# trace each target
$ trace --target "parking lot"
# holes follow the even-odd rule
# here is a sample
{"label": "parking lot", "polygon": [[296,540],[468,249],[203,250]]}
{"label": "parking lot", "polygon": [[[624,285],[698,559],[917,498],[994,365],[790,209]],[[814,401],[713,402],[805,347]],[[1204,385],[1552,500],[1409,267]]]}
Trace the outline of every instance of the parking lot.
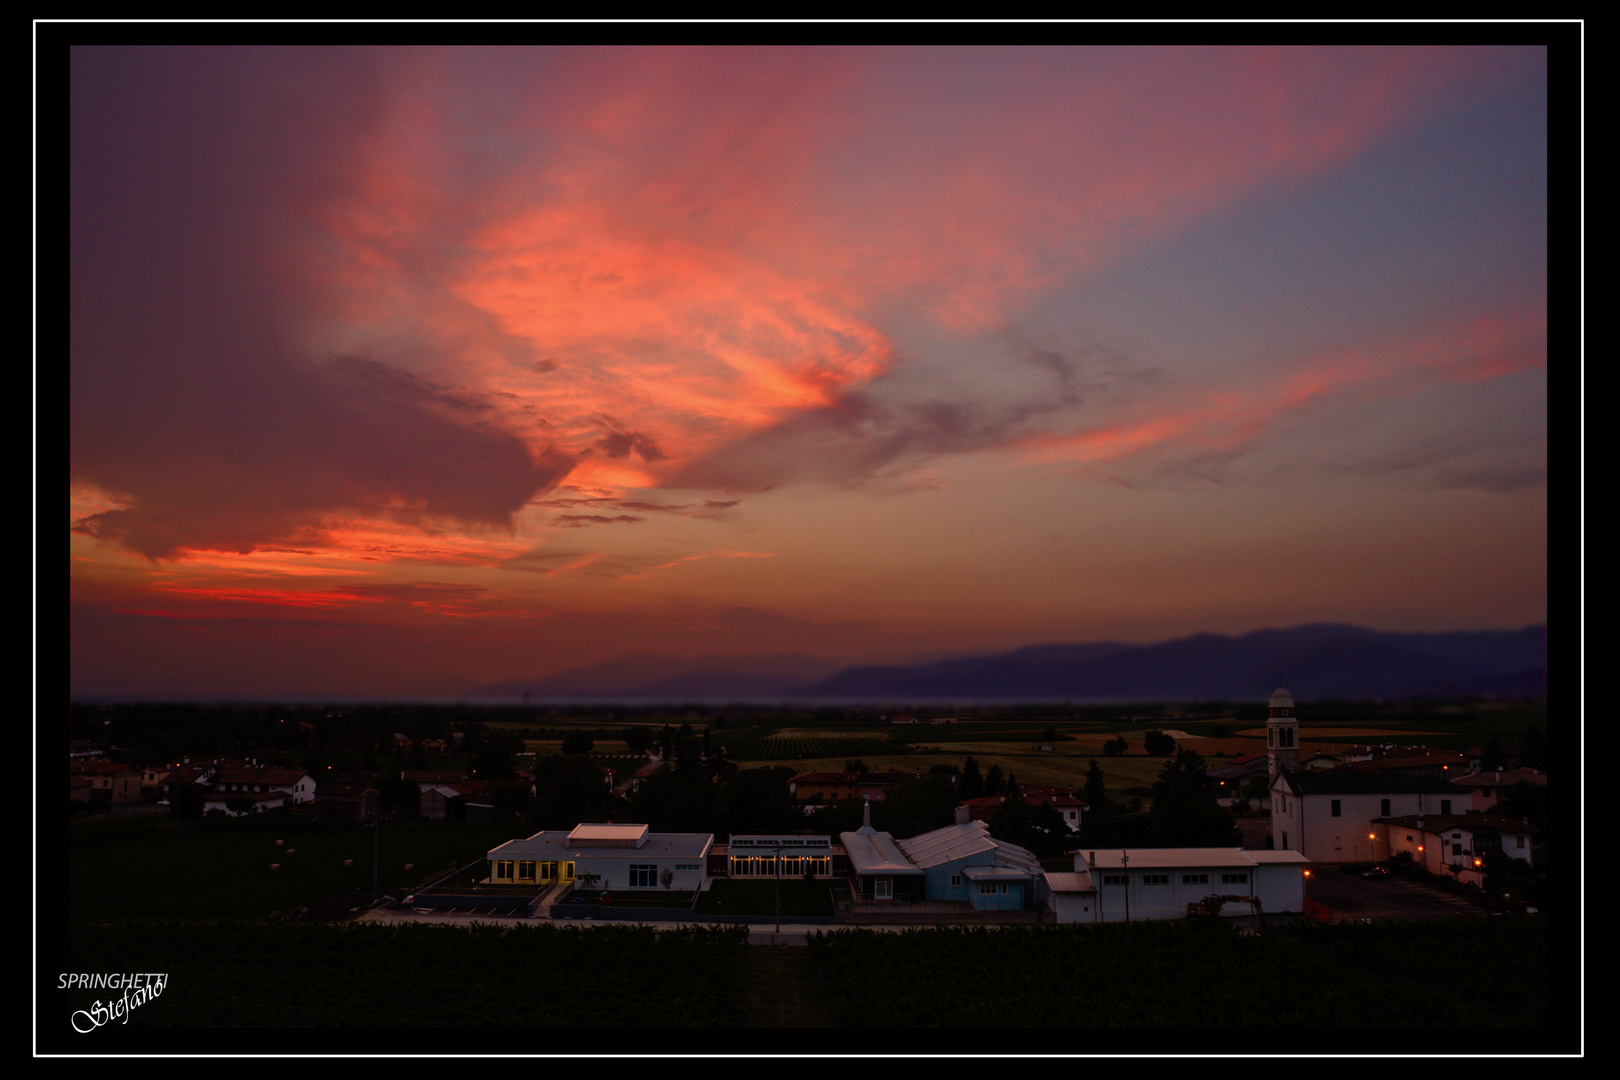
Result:
{"label": "parking lot", "polygon": [[1484,911],[1463,898],[1395,876],[1370,879],[1362,877],[1359,871],[1347,872],[1331,867],[1313,866],[1306,887],[1307,898],[1325,904],[1331,913],[1331,921],[1359,919],[1396,919],[1482,916]]}

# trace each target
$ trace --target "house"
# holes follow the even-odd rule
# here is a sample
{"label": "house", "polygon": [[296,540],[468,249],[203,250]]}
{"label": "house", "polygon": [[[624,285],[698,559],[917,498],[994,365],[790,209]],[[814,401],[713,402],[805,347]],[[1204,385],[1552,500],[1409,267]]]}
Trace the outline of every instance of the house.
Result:
{"label": "house", "polygon": [[140,802],[142,772],[134,767],[110,761],[77,759],[70,761],[70,776],[88,781],[88,789],[78,783],[74,785],[74,791],[87,790],[86,800],[122,804]]}
{"label": "house", "polygon": [[[1025,788],[1016,796],[1032,807],[1050,804],[1071,832],[1079,832],[1084,803],[1071,792],[1058,789],[1035,789]],[[957,824],[973,821],[989,821],[1009,796],[991,795],[964,801],[956,806],[955,819]]]}
{"label": "house", "polygon": [[249,764],[220,765],[208,781],[214,794],[221,795],[280,792],[289,796],[289,802],[296,804],[311,803],[315,798],[315,780],[303,769],[268,767]]}
{"label": "house", "polygon": [[1470,806],[1471,796],[1445,779],[1432,776],[1349,768],[1316,772],[1281,772],[1271,783],[1271,837],[1274,849],[1300,851],[1314,863],[1340,863],[1382,861],[1389,857],[1388,841],[1372,826],[1376,819],[1409,815],[1461,813]]}
{"label": "house", "polygon": [[468,803],[486,796],[486,787],[482,782],[419,784],[418,816],[428,820],[466,820]]}
{"label": "house", "polygon": [[[1266,754],[1252,753],[1231,758],[1223,766],[1206,769],[1205,778],[1213,784],[1218,804],[1227,807],[1248,798],[1243,791],[1255,779],[1265,780],[1268,776],[1269,758]],[[1260,802],[1262,809],[1267,803],[1263,798]]]}
{"label": "house", "polygon": [[[232,792],[228,793],[214,792],[205,795],[201,809],[205,815],[216,810],[229,816],[244,816],[286,806],[292,801],[292,795],[284,791],[275,790],[254,792]],[[240,801],[246,803],[246,809],[233,809],[233,804],[240,805]]]}
{"label": "house", "polygon": [[789,782],[789,791],[797,801],[819,803],[854,798],[859,774],[850,773],[806,772],[793,777]]}
{"label": "house", "polygon": [[[1211,896],[1255,898],[1263,914],[1303,912],[1307,857],[1296,851],[1251,851],[1235,848],[1169,848],[1074,851],[1074,875],[1049,875],[1054,900],[1051,906],[1061,921],[1104,921],[1178,919],[1188,916],[1188,904],[1201,903]],[[1220,907],[1219,914],[1229,916],[1256,914],[1253,903],[1228,901]]]}
{"label": "house", "polygon": [[323,783],[318,787],[313,805],[316,820],[344,820],[364,823],[374,821],[378,815],[380,795],[376,789],[368,785],[348,783]]}
{"label": "house", "polygon": [[1503,796],[1519,783],[1525,783],[1546,786],[1546,775],[1539,770],[1527,767],[1513,770],[1496,770],[1471,774],[1453,779],[1453,784],[1470,792],[1470,808],[1476,812],[1489,812]]}
{"label": "house", "polygon": [[[537,884],[592,880],[592,888],[607,890],[652,890],[699,891],[708,885],[708,853],[713,844],[713,834],[652,833],[646,824],[583,823],[568,831],[542,831],[524,839],[514,839],[488,851],[489,884]],[[666,870],[670,876],[667,887],[663,881]]]}
{"label": "house", "polygon": [[1465,814],[1411,815],[1382,819],[1375,823],[1391,853],[1407,852],[1417,865],[1431,874],[1454,873],[1458,880],[1475,885],[1482,885],[1488,859],[1496,854],[1533,864],[1532,845],[1537,830],[1527,822],[1519,819],[1470,812]]}

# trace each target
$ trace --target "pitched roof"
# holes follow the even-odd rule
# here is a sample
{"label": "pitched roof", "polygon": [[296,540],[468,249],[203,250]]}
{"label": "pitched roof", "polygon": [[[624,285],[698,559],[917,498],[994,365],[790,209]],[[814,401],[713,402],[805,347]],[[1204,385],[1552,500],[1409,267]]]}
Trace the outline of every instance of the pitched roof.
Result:
{"label": "pitched roof", "polygon": [[1434,794],[1457,795],[1457,788],[1448,780],[1443,778],[1404,774],[1399,772],[1364,771],[1335,769],[1323,771],[1285,772],[1279,781],[1287,784],[1298,795],[1345,794]]}
{"label": "pitched roof", "polygon": [[899,848],[891,835],[885,832],[879,832],[869,826],[864,826],[859,830],[842,833],[840,837],[856,874],[920,875],[922,870],[910,862]]}
{"label": "pitched roof", "polygon": [[1539,831],[1536,827],[1521,819],[1489,814],[1470,813],[1458,815],[1425,814],[1373,819],[1379,823],[1406,828],[1420,828],[1425,832],[1438,834],[1449,829],[1494,830],[1506,833],[1530,835]]}

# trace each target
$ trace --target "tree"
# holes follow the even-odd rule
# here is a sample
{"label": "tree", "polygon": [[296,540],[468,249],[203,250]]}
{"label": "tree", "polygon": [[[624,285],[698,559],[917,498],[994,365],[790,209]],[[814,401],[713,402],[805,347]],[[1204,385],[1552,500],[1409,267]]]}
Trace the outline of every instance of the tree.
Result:
{"label": "tree", "polygon": [[1548,756],[1547,745],[1539,725],[1532,722],[1527,728],[1522,740],[1518,760],[1520,767],[1532,767],[1546,772]]}
{"label": "tree", "polygon": [[912,836],[951,825],[954,820],[957,797],[950,780],[945,776],[914,777],[894,785],[883,804],[887,817],[889,830],[898,836]]}
{"label": "tree", "polygon": [[1111,757],[1115,757],[1124,753],[1128,747],[1128,742],[1121,736],[1107,742],[1103,746],[1103,750],[1106,756]]}
{"label": "tree", "polygon": [[1170,755],[1176,751],[1177,744],[1174,738],[1159,730],[1155,729],[1147,732],[1144,738],[1143,743],[1145,752],[1152,756],[1161,757]]}
{"label": "tree", "polygon": [[651,731],[645,726],[636,725],[623,729],[622,736],[630,752],[637,755],[644,754],[653,745],[653,737]]}
{"label": "tree", "polygon": [[1219,806],[1214,792],[1207,780],[1202,758],[1193,751],[1182,749],[1165,767],[1155,788],[1152,813],[1155,824],[1154,846],[1193,847],[1240,845],[1242,841],[1242,833],[1228,812]]}
{"label": "tree", "polygon": [[660,883],[666,890],[669,890],[674,880],[674,873],[672,869],[665,867],[660,871],[659,878]]}
{"label": "tree", "polygon": [[984,781],[980,773],[978,764],[975,758],[968,756],[965,761],[962,769],[961,796],[965,800],[981,797],[985,792]]}
{"label": "tree", "polygon": [[984,779],[984,790],[987,795],[997,795],[1005,793],[1007,788],[1005,776],[999,764],[993,764]]}
{"label": "tree", "polygon": [[844,767],[844,772],[862,775],[866,774],[868,770],[864,761],[859,759],[846,760]]}
{"label": "tree", "polygon": [[1023,798],[1009,796],[996,811],[990,821],[990,832],[993,837],[1026,848],[1042,858],[1061,854],[1073,838],[1073,834],[1059,812],[1048,801],[1032,806]]}
{"label": "tree", "polygon": [[588,732],[570,732],[564,736],[561,746],[561,752],[566,755],[583,754],[588,754],[594,749],[594,739]]}

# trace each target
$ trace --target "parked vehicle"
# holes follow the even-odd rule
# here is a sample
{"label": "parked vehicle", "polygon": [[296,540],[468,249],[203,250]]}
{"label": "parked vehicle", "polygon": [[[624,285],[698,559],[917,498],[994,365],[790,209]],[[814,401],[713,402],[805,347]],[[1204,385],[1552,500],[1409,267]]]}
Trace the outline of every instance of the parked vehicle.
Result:
{"label": "parked vehicle", "polygon": [[1381,878],[1388,877],[1390,873],[1388,867],[1376,866],[1364,872],[1360,875],[1364,878]]}

